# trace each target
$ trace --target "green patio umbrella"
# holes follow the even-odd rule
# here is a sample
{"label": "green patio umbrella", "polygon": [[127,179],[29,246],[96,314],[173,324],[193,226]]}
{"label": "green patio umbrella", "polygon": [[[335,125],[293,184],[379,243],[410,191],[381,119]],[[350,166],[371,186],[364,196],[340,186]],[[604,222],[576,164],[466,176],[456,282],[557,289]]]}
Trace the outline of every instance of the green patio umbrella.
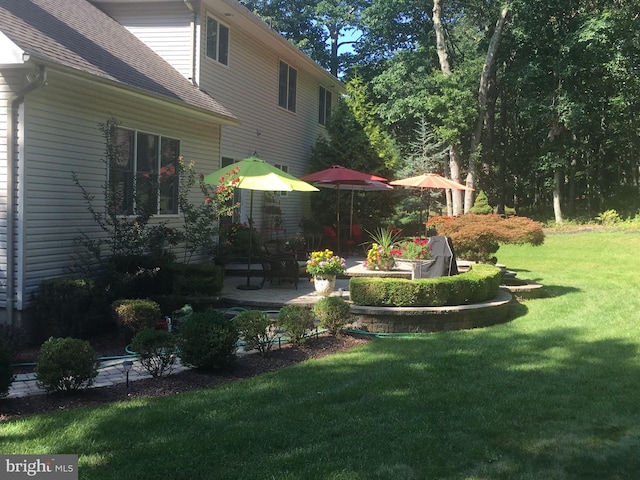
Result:
{"label": "green patio umbrella", "polygon": [[[253,232],[253,221],[252,217],[253,205],[253,191],[319,191],[317,188],[279,169],[259,158],[253,156],[215,171],[204,177],[204,182],[208,184],[217,185],[227,177],[230,183],[234,178],[238,179],[237,183],[233,183],[234,187],[251,190],[249,221],[250,232]],[[239,285],[238,289],[259,289],[259,286],[250,284],[250,274],[252,242],[253,234],[249,235],[249,259],[247,269],[247,280],[246,285]],[[234,169],[239,169],[237,175],[226,176],[233,173]]]}

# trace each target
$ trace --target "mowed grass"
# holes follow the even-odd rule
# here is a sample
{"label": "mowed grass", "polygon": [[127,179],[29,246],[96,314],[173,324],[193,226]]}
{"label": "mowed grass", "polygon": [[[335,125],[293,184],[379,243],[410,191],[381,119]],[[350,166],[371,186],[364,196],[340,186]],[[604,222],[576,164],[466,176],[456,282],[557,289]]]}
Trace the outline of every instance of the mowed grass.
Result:
{"label": "mowed grass", "polygon": [[34,417],[0,425],[0,453],[79,453],[81,479],[430,479],[631,479],[640,476],[640,331],[638,325],[640,318],[640,233],[581,233],[549,236],[542,247],[504,246],[498,253],[499,261],[518,272],[518,278],[544,283],[545,297],[514,305],[512,322],[484,329],[375,340],[355,350],[209,390]]}

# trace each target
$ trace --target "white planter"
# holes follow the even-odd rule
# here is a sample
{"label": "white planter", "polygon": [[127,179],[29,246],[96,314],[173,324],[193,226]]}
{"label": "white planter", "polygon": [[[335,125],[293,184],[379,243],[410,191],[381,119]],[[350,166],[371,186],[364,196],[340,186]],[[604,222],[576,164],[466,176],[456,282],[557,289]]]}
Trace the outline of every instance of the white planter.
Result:
{"label": "white planter", "polygon": [[314,275],[314,285],[317,295],[324,297],[330,296],[334,289],[336,281],[336,275]]}

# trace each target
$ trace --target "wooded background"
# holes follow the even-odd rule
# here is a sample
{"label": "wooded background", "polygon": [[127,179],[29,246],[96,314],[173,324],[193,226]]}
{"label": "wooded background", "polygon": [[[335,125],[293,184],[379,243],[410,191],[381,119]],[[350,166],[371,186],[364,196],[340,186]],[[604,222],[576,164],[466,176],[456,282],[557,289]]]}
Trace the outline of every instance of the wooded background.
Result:
{"label": "wooded background", "polygon": [[[640,204],[639,187],[640,9],[638,0],[470,0],[466,1],[372,0],[260,0],[242,2],[327,69],[346,81],[349,96],[334,112],[328,129],[329,139],[319,141],[312,155],[311,165],[319,169],[335,162],[392,178],[433,170],[487,193],[491,204],[501,213],[507,206],[520,214],[553,219],[593,217],[610,208],[627,218],[636,215]],[[473,195],[453,194],[448,213],[468,212],[473,203]],[[381,213],[385,205],[361,205],[357,209],[361,216]]]}

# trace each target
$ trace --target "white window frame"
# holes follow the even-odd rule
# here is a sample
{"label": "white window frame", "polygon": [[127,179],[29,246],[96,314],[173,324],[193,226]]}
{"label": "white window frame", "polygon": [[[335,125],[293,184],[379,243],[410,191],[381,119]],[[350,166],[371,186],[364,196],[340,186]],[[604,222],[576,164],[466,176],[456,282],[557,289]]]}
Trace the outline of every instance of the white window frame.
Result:
{"label": "white window frame", "polygon": [[[225,24],[212,15],[207,14],[205,24],[205,53],[206,57],[228,67],[229,63],[230,39],[230,30],[229,26]],[[210,22],[215,22],[216,27],[214,51],[212,52],[210,48],[209,29]],[[221,41],[226,39],[226,43]]]}
{"label": "white window frame", "polygon": [[298,71],[286,62],[279,60],[278,69],[278,105],[282,108],[294,113],[296,112],[297,104],[297,81]]}
{"label": "white window frame", "polygon": [[[119,137],[119,131],[126,135],[126,142],[115,147],[117,154],[109,160],[108,173],[110,192],[114,188],[112,182],[114,177],[122,177],[123,205],[118,213],[124,215],[135,215],[138,210],[137,200],[139,200],[138,183],[141,176],[149,178],[152,176],[150,185],[155,184],[155,208],[149,213],[153,215],[170,216],[179,214],[178,200],[179,190],[179,165],[180,151],[182,143],[180,139],[122,127],[117,127],[115,136],[116,142]],[[154,154],[155,158],[150,171],[140,172],[139,164],[143,163],[138,158],[142,147],[139,142],[141,134],[154,140],[156,150]],[[171,164],[167,165],[167,158],[163,159],[163,145],[169,145],[164,142],[175,142],[177,146],[169,159]],[[169,198],[172,209],[163,208],[163,198]],[[168,185],[172,194],[163,196],[163,189]],[[163,185],[163,170],[166,166],[165,177],[171,183]],[[128,158],[124,164],[125,157]],[[129,144],[129,139],[133,140]]]}

